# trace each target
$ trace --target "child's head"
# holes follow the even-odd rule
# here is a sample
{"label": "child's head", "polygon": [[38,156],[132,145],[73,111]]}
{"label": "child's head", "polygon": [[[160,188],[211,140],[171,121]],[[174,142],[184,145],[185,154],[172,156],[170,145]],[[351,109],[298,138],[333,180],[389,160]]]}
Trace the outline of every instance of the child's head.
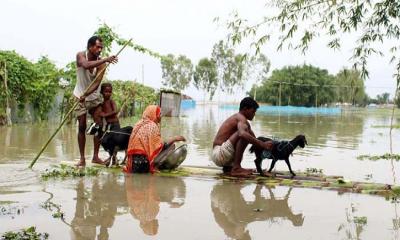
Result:
{"label": "child's head", "polygon": [[112,93],[112,87],[111,83],[102,83],[101,87],[101,91],[100,91],[104,98],[105,99],[109,99],[111,97]]}

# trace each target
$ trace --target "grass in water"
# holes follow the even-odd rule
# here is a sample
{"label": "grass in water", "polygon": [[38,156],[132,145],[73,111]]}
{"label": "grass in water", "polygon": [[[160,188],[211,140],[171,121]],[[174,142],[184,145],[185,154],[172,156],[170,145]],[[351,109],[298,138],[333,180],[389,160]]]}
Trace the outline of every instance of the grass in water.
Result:
{"label": "grass in water", "polygon": [[74,167],[63,164],[62,164],[58,167],[56,167],[52,169],[46,169],[44,173],[41,174],[41,179],[46,180],[50,178],[59,178],[74,177],[93,176],[97,176],[101,170],[100,168],[91,167],[79,168]]}
{"label": "grass in water", "polygon": [[41,240],[50,238],[48,233],[40,233],[36,232],[36,228],[33,226],[30,227],[25,229],[21,229],[21,230],[17,232],[11,231],[7,232],[2,235],[1,240],[22,240],[20,239],[27,240]]}
{"label": "grass in water", "polygon": [[394,154],[386,153],[382,155],[361,155],[356,158],[359,160],[366,160],[364,159],[375,161],[383,159],[384,160],[390,160],[392,159],[398,161],[400,160],[400,154]]}
{"label": "grass in water", "polygon": [[41,205],[41,207],[49,211],[53,212],[52,214],[53,218],[57,218],[64,219],[64,212],[61,211],[61,206],[49,201],[47,201]]}
{"label": "grass in water", "polygon": [[[390,128],[390,125],[373,125],[370,127],[375,128]],[[393,125],[394,130],[395,129],[399,129],[400,128],[400,124],[396,124],[398,125]]]}
{"label": "grass in water", "polygon": [[321,174],[323,173],[323,169],[311,168],[306,168],[306,173],[313,174]]}

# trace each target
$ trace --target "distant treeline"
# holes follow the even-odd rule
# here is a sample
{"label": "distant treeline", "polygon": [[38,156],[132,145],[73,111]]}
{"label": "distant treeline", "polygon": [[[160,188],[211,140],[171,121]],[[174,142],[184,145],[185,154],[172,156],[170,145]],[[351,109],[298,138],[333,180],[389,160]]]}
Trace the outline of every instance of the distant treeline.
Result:
{"label": "distant treeline", "polygon": [[352,69],[342,69],[338,74],[334,75],[330,74],[327,70],[310,65],[301,65],[297,66],[288,66],[278,70],[274,70],[271,76],[263,80],[259,86],[254,85],[248,94],[254,97],[256,95],[257,100],[261,102],[269,103],[273,105],[313,106],[327,105],[339,103],[343,104],[346,103],[357,106],[364,106],[373,103],[383,104],[389,102],[389,94],[385,93],[381,95],[378,95],[377,99],[372,99],[366,94],[365,89],[364,82],[359,71]]}

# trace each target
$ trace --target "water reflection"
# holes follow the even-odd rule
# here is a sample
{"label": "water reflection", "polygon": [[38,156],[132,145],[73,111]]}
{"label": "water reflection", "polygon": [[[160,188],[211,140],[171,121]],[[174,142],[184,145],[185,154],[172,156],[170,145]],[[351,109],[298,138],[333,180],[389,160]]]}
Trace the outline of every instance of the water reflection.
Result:
{"label": "water reflection", "polygon": [[[248,185],[224,182],[215,185],[210,195],[212,212],[213,212],[215,220],[224,231],[227,236],[234,239],[251,239],[249,231],[247,229],[247,225],[256,221],[265,221],[274,222],[280,219],[285,219],[290,221],[293,226],[302,226],[304,222],[304,217],[302,213],[293,213],[293,212],[288,202],[292,188],[289,188],[286,194],[283,198],[276,198],[272,189],[267,186],[257,184],[253,192],[254,197],[254,201],[246,201],[241,192],[242,188]],[[268,190],[268,196],[264,196],[261,191],[264,188]]]}
{"label": "water reflection", "polygon": [[133,175],[125,177],[125,185],[127,201],[130,209],[130,214],[139,221],[141,228],[146,235],[156,235],[158,232],[159,225],[157,217],[160,209],[160,202],[166,202],[173,208],[180,208],[184,203],[186,192],[185,183],[179,178],[158,178],[154,176],[142,175],[131,176]]}
{"label": "water reflection", "polygon": [[109,239],[109,230],[113,227],[115,220],[118,215],[128,214],[132,215],[133,219],[138,220],[140,227],[145,234],[150,235],[155,235],[158,233],[159,223],[157,217],[160,210],[160,203],[166,202],[170,208],[178,208],[184,205],[186,194],[186,187],[184,181],[179,178],[157,177],[149,175],[127,175],[124,179],[114,175],[107,175],[106,179],[100,178],[94,178],[91,183],[81,179],[78,183],[76,189],[76,201],[74,217],[71,223],[71,230],[72,239]]}
{"label": "water reflection", "polygon": [[[116,177],[110,176],[104,183],[100,183],[98,179],[94,179],[90,191],[85,185],[84,180],[80,180],[77,185],[76,192],[77,193],[76,198],[75,215],[71,223],[72,235],[73,239],[109,239],[108,229],[113,226],[118,207],[127,207],[126,198],[123,197],[125,192],[122,184],[118,182]],[[95,229],[99,226],[99,234]]]}

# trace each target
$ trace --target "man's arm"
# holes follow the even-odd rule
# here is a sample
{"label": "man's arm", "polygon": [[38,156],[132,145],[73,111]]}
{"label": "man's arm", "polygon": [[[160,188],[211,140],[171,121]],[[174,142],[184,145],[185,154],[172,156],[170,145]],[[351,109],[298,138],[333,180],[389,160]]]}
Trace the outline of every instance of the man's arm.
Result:
{"label": "man's arm", "polygon": [[254,134],[250,128],[249,127],[246,120],[239,120],[237,127],[238,127],[238,136],[242,138],[248,142],[257,146],[264,149],[271,150],[273,146],[272,141],[266,142],[261,141],[256,138],[255,138]]}
{"label": "man's arm", "polygon": [[254,133],[251,128],[249,128],[249,132],[252,136],[256,138],[255,134]]}
{"label": "man's arm", "polygon": [[105,58],[97,60],[91,61],[87,60],[82,52],[81,52],[77,54],[77,60],[76,58],[77,65],[78,67],[82,67],[85,69],[89,69],[97,67],[107,62],[112,63],[116,63],[118,60],[116,56],[112,56]]}

